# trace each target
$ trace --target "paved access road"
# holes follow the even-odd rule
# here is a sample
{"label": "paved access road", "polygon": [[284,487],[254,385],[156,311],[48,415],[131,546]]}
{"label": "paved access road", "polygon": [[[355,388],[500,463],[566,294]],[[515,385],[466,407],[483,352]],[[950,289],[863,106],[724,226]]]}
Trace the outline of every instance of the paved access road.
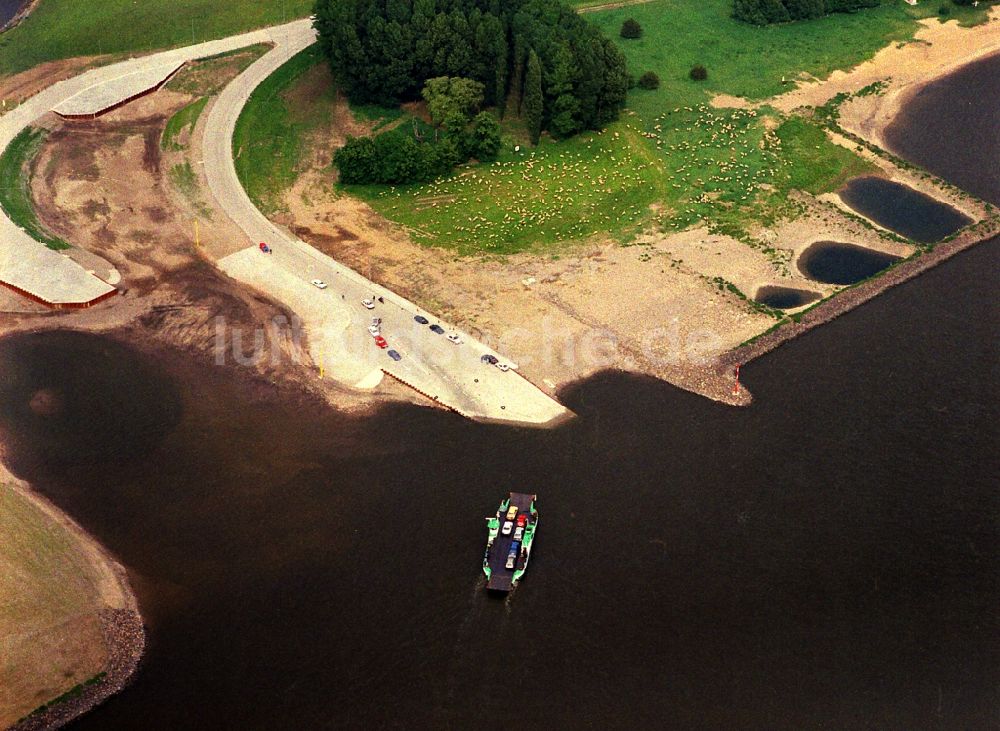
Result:
{"label": "paved access road", "polygon": [[[252,245],[219,261],[219,266],[230,275],[253,286],[286,305],[302,318],[308,335],[312,359],[331,377],[355,387],[374,387],[384,371],[431,398],[471,418],[529,424],[548,424],[569,414],[565,408],[514,371],[504,372],[480,359],[485,353],[510,363],[483,344],[460,332],[462,343],[457,345],[413,320],[417,315],[451,333],[455,330],[407,300],[374,283],[296,238],[290,232],[268,220],[252,203],[237,177],[233,157],[232,140],[238,117],[254,89],[286,61],[315,41],[315,32],[308,23],[283,26],[271,34],[276,47],[228,85],[209,111],[204,128],[204,163],[209,187],[220,207],[248,235]],[[381,332],[388,342],[388,349],[378,349],[367,329],[375,316],[381,318]],[[377,303],[372,311],[361,305],[365,298]],[[264,241],[273,251],[265,255],[257,246]],[[315,279],[328,284],[324,290],[310,284]],[[390,348],[402,357],[397,362],[388,356]]]}
{"label": "paved access road", "polygon": [[[310,20],[303,20],[284,26],[256,31],[228,38],[162,52],[101,67],[52,85],[0,117],[0,154],[17,135],[53,109],[73,112],[111,106],[142,91],[136,84],[157,86],[171,67],[175,69],[184,62],[264,42],[272,42],[275,35],[310,32]],[[62,253],[54,251],[32,238],[0,211],[0,281],[43,301],[57,305],[79,305],[88,303],[114,293],[120,275],[107,263],[77,251]]]}

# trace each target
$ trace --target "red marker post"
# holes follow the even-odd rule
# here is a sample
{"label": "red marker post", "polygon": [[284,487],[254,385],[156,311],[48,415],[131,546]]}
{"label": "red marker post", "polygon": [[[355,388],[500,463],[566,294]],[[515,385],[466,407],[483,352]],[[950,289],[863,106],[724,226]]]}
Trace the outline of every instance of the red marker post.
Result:
{"label": "red marker post", "polygon": [[733,394],[734,396],[738,395],[740,386],[739,385],[739,378],[740,364],[736,364],[734,371],[735,380],[733,390]]}

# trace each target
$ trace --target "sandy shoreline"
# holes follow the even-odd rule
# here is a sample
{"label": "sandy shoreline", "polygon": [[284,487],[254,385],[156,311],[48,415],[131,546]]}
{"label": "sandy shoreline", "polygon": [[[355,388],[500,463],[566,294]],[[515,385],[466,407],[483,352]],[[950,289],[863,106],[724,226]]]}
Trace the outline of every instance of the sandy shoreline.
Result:
{"label": "sandy shoreline", "polygon": [[0,28],[0,33],[9,30],[17,25],[21,22],[31,13],[41,0],[29,0],[9,21]]}
{"label": "sandy shoreline", "polygon": [[105,605],[100,614],[101,631],[108,654],[101,680],[84,688],[82,693],[41,712],[32,714],[11,727],[11,731],[35,731],[58,728],[88,711],[127,686],[137,668],[145,646],[145,633],[136,598],[129,582],[125,568],[112,557],[103,546],[72,519],[46,498],[33,490],[28,484],[12,475],[0,460],[0,482],[8,486],[63,528],[72,538],[100,575],[100,595]]}

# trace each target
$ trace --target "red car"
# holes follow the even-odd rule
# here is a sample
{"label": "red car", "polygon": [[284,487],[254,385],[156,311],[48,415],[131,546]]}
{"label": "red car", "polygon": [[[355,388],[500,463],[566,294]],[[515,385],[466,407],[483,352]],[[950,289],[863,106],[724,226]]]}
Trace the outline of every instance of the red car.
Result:
{"label": "red car", "polygon": [[522,527],[526,525],[528,519],[526,514],[522,513],[517,517],[517,526]]}
{"label": "red car", "polygon": [[375,343],[379,348],[384,349],[388,347],[388,343],[384,337],[379,335],[374,338]]}

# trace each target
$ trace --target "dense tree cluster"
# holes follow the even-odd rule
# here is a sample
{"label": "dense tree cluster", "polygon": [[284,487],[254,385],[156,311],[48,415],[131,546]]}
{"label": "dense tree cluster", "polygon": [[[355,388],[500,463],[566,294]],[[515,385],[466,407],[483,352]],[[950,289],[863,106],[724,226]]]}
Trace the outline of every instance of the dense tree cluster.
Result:
{"label": "dense tree cluster", "polygon": [[[624,104],[628,81],[625,58],[616,46],[564,4],[553,0],[316,0],[316,29],[335,76],[352,101],[391,104],[418,98],[426,80],[438,77],[462,77],[481,83],[485,105],[511,109],[527,117],[529,125],[563,137],[584,129],[598,128],[615,119]],[[532,57],[538,68],[531,69]]]}
{"label": "dense tree cluster", "polygon": [[880,4],[881,0],[734,0],[733,16],[739,20],[753,24],[762,25],[814,18],[837,12],[853,12],[866,7],[874,7]]}
{"label": "dense tree cluster", "polygon": [[437,77],[429,80],[422,91],[435,126],[433,139],[420,140],[405,126],[375,137],[349,138],[344,146],[334,154],[334,164],[338,167],[341,182],[347,184],[402,184],[412,182],[426,182],[449,172],[455,165],[473,158],[483,161],[495,159],[501,145],[501,131],[498,119],[490,112],[477,112],[483,100],[483,85],[475,81],[458,77]]}

